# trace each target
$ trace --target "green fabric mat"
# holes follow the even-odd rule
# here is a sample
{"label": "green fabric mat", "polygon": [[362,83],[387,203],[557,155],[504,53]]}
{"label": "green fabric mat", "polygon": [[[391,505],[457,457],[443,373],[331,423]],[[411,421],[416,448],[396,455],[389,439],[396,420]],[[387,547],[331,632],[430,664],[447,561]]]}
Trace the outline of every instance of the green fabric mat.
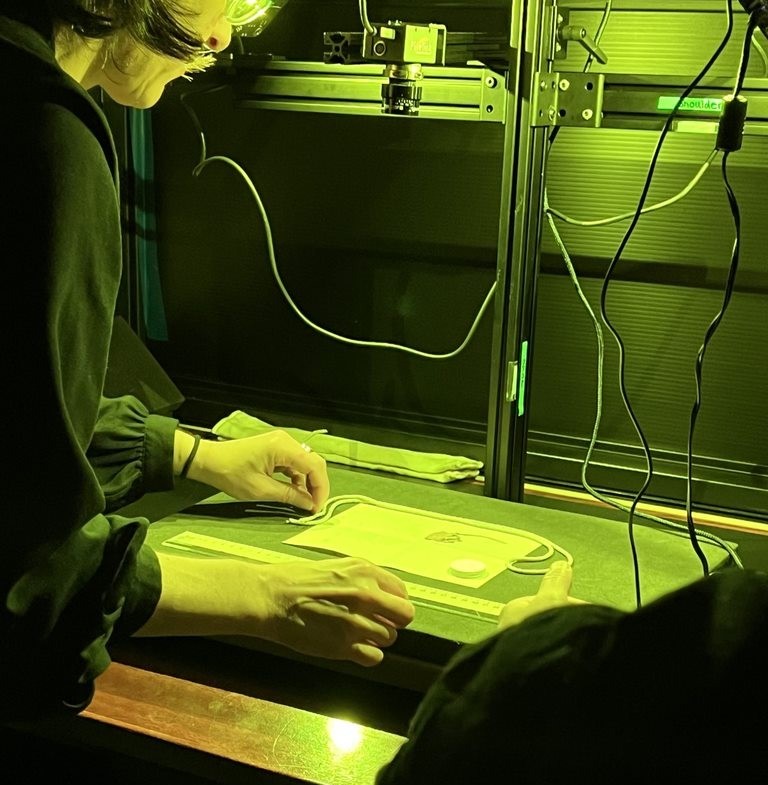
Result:
{"label": "green fabric mat", "polygon": [[[322,431],[311,431],[290,427],[280,427],[299,441],[308,445],[328,462],[445,483],[478,476],[483,466],[482,462],[465,457],[447,454],[421,452],[372,444],[329,434]],[[242,411],[237,410],[215,424],[212,430],[217,436],[236,439],[276,430],[275,426]]]}
{"label": "green fabric mat", "polygon": [[[635,604],[634,575],[626,522],[612,520],[496,499],[465,492],[458,486],[436,486],[424,481],[390,477],[338,467],[329,467],[332,496],[356,494],[387,502],[529,531],[547,538],[568,550],[574,558],[573,595],[591,602],[599,602],[630,610]],[[168,515],[151,525],[148,540],[160,548],[165,540],[183,531],[193,531],[241,543],[293,554],[305,558],[326,558],[331,554],[282,543],[302,528],[286,522],[284,515],[271,518],[211,518],[210,514],[198,515],[189,510]],[[640,572],[642,599],[644,604],[701,576],[701,565],[687,538],[674,530],[662,530],[636,523],[634,529]],[[450,641],[470,642],[486,635],[494,626],[493,620],[459,611],[455,608],[419,605],[412,631]],[[405,573],[399,573],[403,579],[500,602],[536,592],[541,576],[525,576],[506,571],[478,589],[472,590]],[[710,569],[718,569],[731,562],[727,551],[714,544],[703,541],[702,547],[709,561]],[[215,494],[208,501],[226,500],[224,494]]]}

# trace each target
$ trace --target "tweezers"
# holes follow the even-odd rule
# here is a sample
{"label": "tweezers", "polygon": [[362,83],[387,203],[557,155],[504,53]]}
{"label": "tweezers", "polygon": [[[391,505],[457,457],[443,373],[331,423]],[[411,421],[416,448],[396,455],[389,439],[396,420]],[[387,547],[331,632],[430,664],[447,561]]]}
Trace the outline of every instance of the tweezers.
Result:
{"label": "tweezers", "polygon": [[306,510],[287,503],[268,501],[224,501],[226,502],[198,503],[185,508],[179,511],[184,514],[212,518],[232,518],[277,517],[288,518],[302,517],[312,514]]}

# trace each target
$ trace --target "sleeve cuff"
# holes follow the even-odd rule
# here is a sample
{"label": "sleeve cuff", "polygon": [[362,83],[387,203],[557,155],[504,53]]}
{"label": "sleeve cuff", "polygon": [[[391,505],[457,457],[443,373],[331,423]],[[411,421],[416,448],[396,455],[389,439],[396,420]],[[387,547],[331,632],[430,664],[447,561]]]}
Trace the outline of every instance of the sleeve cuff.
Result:
{"label": "sleeve cuff", "polygon": [[123,639],[131,636],[149,620],[159,601],[162,585],[161,569],[157,555],[151,547],[145,544],[138,551],[134,577],[119,619],[115,626],[115,637]]}
{"label": "sleeve cuff", "polygon": [[179,423],[177,419],[161,415],[149,414],[146,421],[145,448],[143,472],[146,491],[160,491],[171,490],[174,486],[173,463],[173,452],[175,433]]}

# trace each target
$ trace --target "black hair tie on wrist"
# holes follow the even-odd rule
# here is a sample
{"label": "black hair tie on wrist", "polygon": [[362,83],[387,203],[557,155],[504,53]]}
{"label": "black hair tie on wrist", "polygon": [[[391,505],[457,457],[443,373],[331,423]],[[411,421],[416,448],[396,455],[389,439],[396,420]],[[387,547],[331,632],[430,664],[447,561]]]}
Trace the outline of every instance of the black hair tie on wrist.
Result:
{"label": "black hair tie on wrist", "polygon": [[180,477],[186,478],[196,454],[201,440],[200,434],[193,434],[194,442],[193,446],[180,472]]}

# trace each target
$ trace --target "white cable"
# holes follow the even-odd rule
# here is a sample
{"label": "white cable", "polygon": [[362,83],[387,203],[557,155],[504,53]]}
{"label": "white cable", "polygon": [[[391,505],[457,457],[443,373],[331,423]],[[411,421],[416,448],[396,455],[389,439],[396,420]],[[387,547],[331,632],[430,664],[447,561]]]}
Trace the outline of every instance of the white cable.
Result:
{"label": "white cable", "polygon": [[[612,0],[607,0],[605,5],[600,23],[596,32],[594,40],[597,45],[599,45],[611,14],[612,8]],[[594,61],[594,58],[591,51],[584,66],[583,71],[585,73],[589,72]]]}
{"label": "white cable", "polygon": [[365,30],[372,36],[376,35],[376,29],[369,20],[367,10],[367,4],[366,0],[359,0],[359,10],[362,24]]}
{"label": "white cable", "polygon": [[768,76],[768,55],[762,45],[762,34],[755,31],[752,36],[751,41],[752,44],[757,51],[763,63],[764,69],[763,76]]}
{"label": "white cable", "polygon": [[[590,485],[587,479],[587,471],[598,437],[602,414],[602,404],[604,353],[605,346],[602,327],[583,291],[568,251],[557,228],[552,216],[547,209],[547,198],[545,193],[545,210],[549,224],[576,290],[595,327],[598,348],[596,414],[591,438],[581,470],[581,484],[593,497],[606,504],[625,513],[630,512],[630,507],[600,493]],[[707,540],[719,546],[727,552],[737,567],[744,568],[741,560],[729,543],[708,532],[696,530],[696,534],[701,539]],[[635,515],[673,529],[688,533],[687,526],[643,512],[637,511]]]}
{"label": "white cable", "polygon": [[[719,152],[717,149],[713,149],[709,156],[693,178],[684,189],[674,196],[661,202],[643,208],[640,215],[643,215],[667,207],[682,199],[690,193],[710,167]],[[586,227],[603,226],[629,219],[634,218],[635,214],[634,210],[614,217],[594,220],[580,220],[572,218],[553,208],[549,207],[545,194],[545,210],[547,214],[555,217],[568,224]]]}
{"label": "white cable", "polygon": [[305,316],[296,305],[282,282],[276,263],[272,233],[266,210],[256,188],[245,170],[233,160],[225,156],[212,156],[204,159],[194,167],[193,173],[197,176],[209,162],[218,161],[229,164],[243,177],[257,205],[264,224],[270,265],[277,283],[288,304],[300,319],[311,328],[325,336],[351,345],[398,350],[428,359],[447,359],[456,356],[466,347],[476,331],[483,316],[491,301],[496,288],[496,280],[492,284],[465,338],[457,348],[445,353],[431,353],[398,344],[350,338],[330,331],[318,325]]}
{"label": "white cable", "polygon": [[302,525],[313,525],[330,520],[338,507],[349,504],[369,504],[380,508],[398,511],[434,519],[482,528],[493,529],[501,532],[514,534],[524,539],[528,539],[545,548],[545,553],[537,556],[519,557],[507,563],[507,569],[518,574],[535,575],[546,573],[546,569],[527,570],[515,566],[521,562],[537,562],[546,560],[555,552],[560,553],[571,566],[574,559],[569,552],[546,538],[528,531],[514,528],[506,525],[496,525],[470,520],[421,509],[383,502],[364,496],[352,494],[336,496],[328,500],[322,510],[312,515],[287,519],[287,522]]}

